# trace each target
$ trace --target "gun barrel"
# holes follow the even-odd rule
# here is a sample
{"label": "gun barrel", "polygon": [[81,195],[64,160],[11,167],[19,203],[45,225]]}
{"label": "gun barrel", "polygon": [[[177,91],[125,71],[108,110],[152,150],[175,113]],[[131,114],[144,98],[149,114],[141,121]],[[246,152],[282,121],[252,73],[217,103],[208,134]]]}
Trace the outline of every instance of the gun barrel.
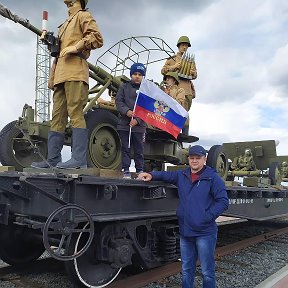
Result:
{"label": "gun barrel", "polygon": [[41,30],[37,29],[37,28],[30,24],[29,20],[25,19],[22,18],[14,13],[13,13],[6,7],[0,3],[0,14],[4,17],[15,22],[20,24],[26,28],[33,32],[39,36],[41,36],[42,33]]}
{"label": "gun barrel", "polygon": [[[88,62],[88,65],[91,72],[90,71],[90,76],[99,83],[104,86],[108,81],[109,80],[111,80],[111,85],[110,83],[109,89],[115,92],[117,92],[117,91],[121,84],[121,80],[115,77],[114,77],[108,73],[103,69]],[[41,36],[42,32],[42,31],[37,28],[31,24],[30,24],[29,20],[25,19],[22,18],[14,13],[13,13],[6,7],[0,3],[0,15],[1,15],[6,18],[20,24],[26,28],[33,32],[39,36]]]}
{"label": "gun barrel", "polygon": [[92,70],[92,74],[90,71],[90,77],[97,81],[99,83],[104,86],[107,82],[107,81],[111,79],[111,84],[108,88],[114,92],[118,92],[117,91],[121,84],[122,83],[120,79],[112,76],[103,69],[98,66],[94,66],[94,65],[88,62],[88,65],[91,72]]}

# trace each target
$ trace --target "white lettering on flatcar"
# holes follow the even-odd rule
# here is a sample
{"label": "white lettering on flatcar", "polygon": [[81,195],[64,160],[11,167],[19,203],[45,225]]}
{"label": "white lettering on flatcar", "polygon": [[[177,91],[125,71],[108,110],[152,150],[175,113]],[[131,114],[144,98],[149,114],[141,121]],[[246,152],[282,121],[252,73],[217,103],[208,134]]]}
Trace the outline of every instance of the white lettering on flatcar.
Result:
{"label": "white lettering on flatcar", "polygon": [[266,203],[275,203],[282,202],[285,200],[282,198],[269,198],[265,200],[268,202]]}
{"label": "white lettering on flatcar", "polygon": [[252,204],[254,203],[254,199],[246,199],[238,198],[236,199],[229,199],[229,204],[235,205],[248,204]]}

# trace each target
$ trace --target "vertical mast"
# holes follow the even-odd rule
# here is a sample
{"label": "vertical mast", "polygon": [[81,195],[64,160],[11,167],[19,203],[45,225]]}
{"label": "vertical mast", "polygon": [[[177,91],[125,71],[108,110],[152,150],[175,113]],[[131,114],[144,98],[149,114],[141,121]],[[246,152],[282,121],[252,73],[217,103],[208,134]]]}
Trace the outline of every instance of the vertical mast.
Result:
{"label": "vertical mast", "polygon": [[[48,87],[49,73],[51,65],[51,58],[50,53],[46,45],[43,44],[38,35],[37,37],[37,43],[36,66],[36,85],[35,89],[36,93],[35,102],[35,121],[39,122],[46,121],[50,121],[50,110],[51,96],[51,92]],[[48,11],[43,11],[42,27],[42,31],[47,31],[48,17]]]}

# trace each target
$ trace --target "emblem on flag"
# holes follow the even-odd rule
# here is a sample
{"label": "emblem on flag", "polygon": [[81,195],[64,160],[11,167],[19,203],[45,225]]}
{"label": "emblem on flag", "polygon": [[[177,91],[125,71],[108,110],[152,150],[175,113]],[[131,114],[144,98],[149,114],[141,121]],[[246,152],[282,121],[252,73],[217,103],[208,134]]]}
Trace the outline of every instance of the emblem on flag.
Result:
{"label": "emblem on flag", "polygon": [[171,109],[170,108],[164,101],[155,101],[154,106],[156,109],[154,111],[155,114],[165,117],[166,113],[167,112]]}

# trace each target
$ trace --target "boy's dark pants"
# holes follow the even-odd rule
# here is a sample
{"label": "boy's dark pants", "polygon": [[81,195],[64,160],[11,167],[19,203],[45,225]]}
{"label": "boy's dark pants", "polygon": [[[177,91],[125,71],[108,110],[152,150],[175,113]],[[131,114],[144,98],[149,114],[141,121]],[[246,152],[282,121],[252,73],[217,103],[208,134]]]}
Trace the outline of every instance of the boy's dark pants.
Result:
{"label": "boy's dark pants", "polygon": [[136,172],[138,172],[143,171],[144,167],[144,134],[146,133],[138,132],[131,132],[130,148],[128,148],[129,138],[129,131],[119,130],[118,131],[121,140],[122,164],[122,169],[125,171],[129,171],[129,169],[131,162],[131,148],[133,148],[134,153],[134,157]]}

